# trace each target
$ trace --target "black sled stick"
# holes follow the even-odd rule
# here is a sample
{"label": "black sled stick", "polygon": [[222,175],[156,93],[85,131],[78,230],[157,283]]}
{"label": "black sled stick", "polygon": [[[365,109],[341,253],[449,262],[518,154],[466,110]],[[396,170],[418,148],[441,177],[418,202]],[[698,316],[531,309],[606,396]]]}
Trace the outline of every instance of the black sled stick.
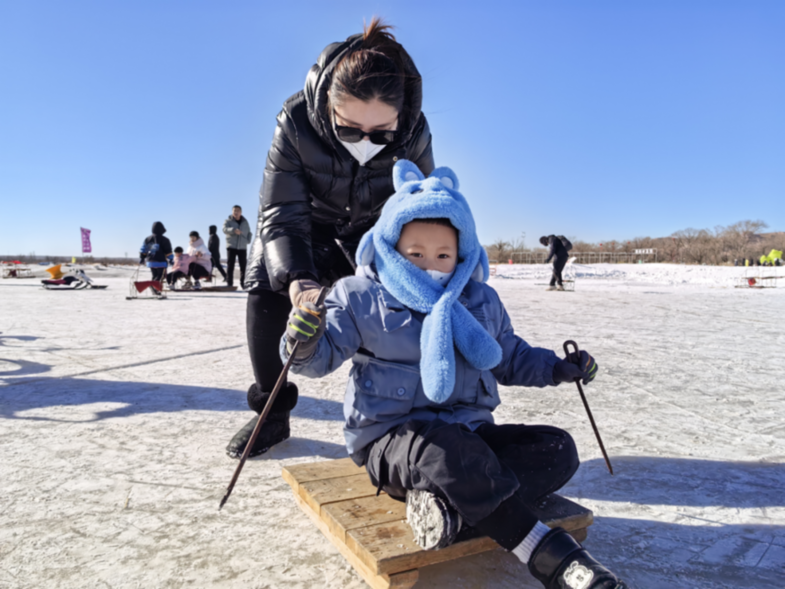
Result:
{"label": "black sled stick", "polygon": [[[614,474],[611,464],[600,435],[580,382],[580,378],[576,377],[575,381],[583,403],[589,418],[592,427],[608,468],[611,475]],[[572,340],[568,340],[563,343],[563,348],[567,357],[569,358],[570,352],[569,346],[573,346],[577,359],[576,363],[580,364],[580,351],[576,342]]]}
{"label": "black sled stick", "polygon": [[[219,512],[227,501],[235,485],[264,422],[271,409],[277,395],[283,384],[286,380],[289,369],[295,357],[300,344],[299,340],[294,345],[288,359],[281,372],[272,392],[269,397],[262,412],[259,416],[257,423],[247,444],[240,460],[235,470],[232,478],[227,488],[226,492],[219,505]],[[324,286],[320,291],[316,305],[319,306],[323,304],[329,289]]]}

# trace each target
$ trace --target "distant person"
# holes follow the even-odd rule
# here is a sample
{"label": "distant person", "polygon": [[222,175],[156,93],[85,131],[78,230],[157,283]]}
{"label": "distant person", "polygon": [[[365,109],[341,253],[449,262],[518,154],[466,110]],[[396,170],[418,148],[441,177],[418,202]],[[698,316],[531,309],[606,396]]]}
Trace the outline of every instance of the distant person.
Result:
{"label": "distant person", "polygon": [[201,289],[200,279],[209,278],[212,268],[211,255],[197,231],[193,231],[189,234],[190,244],[187,254],[193,259],[189,265],[189,274],[194,281],[194,289],[199,290]]}
{"label": "distant person", "polygon": [[163,236],[166,230],[162,222],[158,221],[152,225],[152,234],[145,239],[140,249],[140,264],[146,262],[147,267],[151,270],[153,281],[161,281],[168,264],[167,258],[172,254],[172,247],[169,239]]}
{"label": "distant person", "polygon": [[185,254],[182,247],[179,246],[174,248],[174,255],[172,267],[166,278],[169,285],[173,288],[179,279],[187,277],[189,274],[189,269],[192,258],[187,254]]}
{"label": "distant person", "polygon": [[227,275],[221,263],[220,248],[220,240],[217,234],[217,226],[211,225],[209,228],[208,249],[211,255],[211,259],[213,268],[217,268],[226,283],[227,280]]}
{"label": "distant person", "polygon": [[233,286],[234,270],[235,259],[239,260],[240,272],[240,286],[244,289],[247,257],[247,247],[250,242],[252,235],[248,221],[242,214],[242,209],[239,205],[235,205],[232,210],[232,214],[223,222],[223,231],[226,236],[227,242],[227,282],[228,286]]}
{"label": "distant person", "polygon": [[541,237],[539,241],[544,246],[549,248],[549,255],[545,262],[547,264],[554,258],[551,282],[547,290],[551,291],[555,290],[562,291],[564,290],[563,286],[562,271],[569,257],[568,249],[562,241],[560,237],[553,235]]}

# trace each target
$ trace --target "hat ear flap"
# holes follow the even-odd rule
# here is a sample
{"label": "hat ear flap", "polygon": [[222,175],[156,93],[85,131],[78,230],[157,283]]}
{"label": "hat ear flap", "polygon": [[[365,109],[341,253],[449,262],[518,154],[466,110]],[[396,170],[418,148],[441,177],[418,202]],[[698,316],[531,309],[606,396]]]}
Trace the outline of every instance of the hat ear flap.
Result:
{"label": "hat ear flap", "polygon": [[445,187],[457,191],[459,188],[459,182],[456,174],[449,167],[438,167],[429,176],[429,178],[438,178]]}
{"label": "hat ear flap", "polygon": [[395,165],[393,169],[393,184],[396,192],[400,190],[402,186],[408,182],[417,181],[421,181],[425,179],[425,177],[419,169],[413,162],[401,158]]}
{"label": "hat ear flap", "polygon": [[361,240],[356,253],[355,259],[357,266],[368,266],[374,261],[375,251],[375,247],[373,241],[373,231],[372,229],[365,233]]}
{"label": "hat ear flap", "polygon": [[477,264],[470,278],[478,282],[483,283],[487,281],[490,275],[488,258],[485,249],[481,247],[479,259]]}

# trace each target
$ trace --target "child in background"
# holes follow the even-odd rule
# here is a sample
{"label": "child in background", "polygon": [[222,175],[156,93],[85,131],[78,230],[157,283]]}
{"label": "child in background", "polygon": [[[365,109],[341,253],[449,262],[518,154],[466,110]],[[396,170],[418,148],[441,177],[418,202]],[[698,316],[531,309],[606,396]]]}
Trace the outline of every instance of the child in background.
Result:
{"label": "child in background", "polygon": [[200,279],[208,278],[211,274],[212,269],[211,254],[196,230],[189,233],[190,244],[187,253],[191,258],[191,262],[189,266],[189,275],[194,279],[194,289],[199,290],[201,289]]}
{"label": "child in background", "polygon": [[183,248],[179,246],[174,249],[173,265],[171,271],[167,276],[167,282],[173,289],[179,279],[187,277],[189,274],[189,267],[193,259],[187,254],[183,253]]}
{"label": "child in background", "polygon": [[152,273],[152,280],[161,281],[165,270],[168,264],[167,259],[172,253],[172,249],[171,244],[168,238],[164,237],[166,230],[162,222],[155,222],[152,227],[152,234],[145,239],[140,249],[140,264],[146,262]]}
{"label": "child in background", "polygon": [[587,385],[596,376],[597,364],[586,351],[561,360],[552,350],[532,347],[514,333],[509,317],[496,292],[484,283],[489,274],[487,257],[476,236],[473,218],[452,170],[439,167],[426,180],[414,164],[401,159],[393,170],[396,193],[385,205],[378,223],[363,237],[357,253],[358,275],[338,281],[321,309],[308,302],[292,311],[281,345],[284,360],[299,341],[292,371],[315,379],[336,370],[346,359],[353,362],[344,405],[346,446],[354,462],[365,467],[374,485],[407,504],[407,519],[419,544],[429,550],[450,544],[464,522],[514,553],[547,589],[628,589],[627,585],[597,561],[561,527],[550,530],[533,514],[532,506],[567,483],[580,465],[574,442],[567,432],[548,425],[495,425],[491,412],[501,403],[496,384],[543,387],[581,379]]}

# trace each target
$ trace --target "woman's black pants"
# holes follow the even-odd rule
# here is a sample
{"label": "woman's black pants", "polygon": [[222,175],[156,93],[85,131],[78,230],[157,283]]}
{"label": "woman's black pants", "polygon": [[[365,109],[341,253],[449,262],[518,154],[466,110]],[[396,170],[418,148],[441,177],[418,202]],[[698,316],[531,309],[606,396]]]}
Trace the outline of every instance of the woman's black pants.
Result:
{"label": "woman's black pants", "polygon": [[[247,301],[246,316],[247,340],[256,382],[262,392],[271,392],[280,374],[283,367],[279,354],[279,347],[281,338],[286,328],[286,324],[291,308],[289,297],[264,290],[249,292]],[[286,394],[286,389],[282,388],[279,395]]]}
{"label": "woman's black pants", "polygon": [[210,276],[210,272],[205,268],[201,265],[195,262],[189,263],[189,275],[195,279],[199,280]]}
{"label": "woman's black pants", "polygon": [[463,424],[435,421],[410,421],[394,428],[366,448],[365,465],[372,482],[394,498],[404,500],[408,489],[426,490],[447,500],[461,515],[468,524],[509,550],[519,545],[538,521],[532,509],[540,499],[560,488],[570,480],[579,467],[579,459],[573,439],[566,431],[546,425],[483,424],[473,431]]}

